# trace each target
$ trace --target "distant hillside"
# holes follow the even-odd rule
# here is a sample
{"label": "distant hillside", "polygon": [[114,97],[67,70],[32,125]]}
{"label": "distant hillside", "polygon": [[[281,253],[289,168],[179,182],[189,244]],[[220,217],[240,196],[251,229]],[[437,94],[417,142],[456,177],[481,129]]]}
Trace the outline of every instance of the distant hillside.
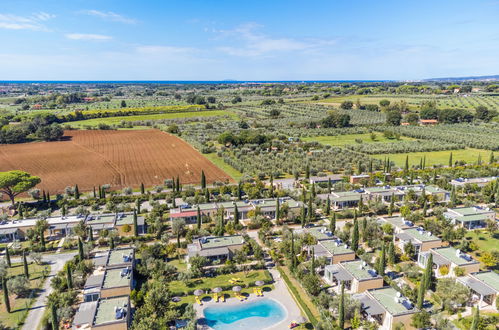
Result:
{"label": "distant hillside", "polygon": [[454,81],[499,81],[499,75],[491,75],[487,76],[477,76],[459,77],[455,77],[435,78],[426,79],[423,81],[445,81],[449,82]]}

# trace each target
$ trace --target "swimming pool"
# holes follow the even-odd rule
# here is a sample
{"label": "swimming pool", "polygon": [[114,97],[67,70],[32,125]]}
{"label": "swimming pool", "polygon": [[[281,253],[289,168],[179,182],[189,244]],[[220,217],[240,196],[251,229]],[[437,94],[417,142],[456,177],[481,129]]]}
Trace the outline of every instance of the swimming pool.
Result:
{"label": "swimming pool", "polygon": [[211,306],[204,309],[204,319],[202,323],[207,325],[212,328],[218,330],[241,329],[263,329],[269,327],[278,323],[285,319],[287,312],[279,303],[274,300],[266,298],[263,298],[258,300],[250,302],[246,302],[234,305],[221,305]]}

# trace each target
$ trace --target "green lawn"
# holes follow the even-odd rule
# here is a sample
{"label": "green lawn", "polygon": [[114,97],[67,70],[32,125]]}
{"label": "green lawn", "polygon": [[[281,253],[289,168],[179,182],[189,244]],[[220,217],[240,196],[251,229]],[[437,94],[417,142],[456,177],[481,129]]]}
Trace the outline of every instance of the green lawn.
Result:
{"label": "green lawn", "polygon": [[221,110],[215,110],[211,111],[198,111],[182,112],[170,113],[158,114],[140,115],[122,116],[114,117],[98,118],[79,121],[69,122],[68,124],[73,127],[96,126],[102,123],[110,125],[119,124],[123,121],[128,122],[132,121],[151,120],[169,119],[184,118],[201,117],[220,116],[228,116],[235,117],[236,115],[232,112]]}
{"label": "green lawn", "polygon": [[487,150],[467,148],[468,149],[452,150],[444,151],[422,152],[409,153],[387,154],[374,155],[373,158],[382,159],[388,158],[398,166],[402,168],[405,164],[406,156],[409,156],[409,166],[415,165],[419,165],[422,158],[426,156],[426,166],[437,165],[448,165],[451,151],[453,155],[453,161],[464,161],[468,163],[476,163],[478,159],[478,155],[481,155],[483,163],[488,161],[491,152]]}
{"label": "green lawn", "polygon": [[172,259],[172,260],[167,263],[174,266],[181,272],[187,270],[187,265],[186,261],[177,259]]}
{"label": "green lawn", "polygon": [[[44,268],[47,267],[47,274],[49,270],[49,266],[37,265],[33,263],[29,265],[30,281],[30,285],[31,293],[21,298],[16,296],[15,294],[10,293],[10,297],[11,313],[7,313],[3,300],[3,290],[0,290],[0,296],[2,297],[0,307],[0,323],[9,328],[13,329],[23,322],[27,315],[28,309],[34,301],[36,296],[33,296],[37,293],[36,291],[41,288],[45,280],[42,276]],[[24,268],[22,263],[14,263],[8,271],[8,277],[24,274]]]}
{"label": "green lawn", "polygon": [[[384,137],[382,133],[376,132],[376,138],[373,140],[370,133],[360,134],[354,134],[331,136],[326,136],[306,137],[301,139],[307,142],[318,142],[325,145],[337,146],[341,146],[351,144],[356,144],[358,139],[362,140],[362,143],[378,143],[380,142],[387,143],[391,142],[395,143],[399,141],[395,139],[388,139]],[[406,137],[401,137],[401,140],[413,140],[413,139]]]}
{"label": "green lawn", "polygon": [[211,153],[207,154],[202,154],[218,167],[228,174],[230,176],[236,181],[240,181],[239,180],[243,175],[243,174],[224,162],[222,158],[218,157],[216,153]]}
{"label": "green lawn", "polygon": [[[499,313],[493,313],[480,311],[480,317],[483,321],[483,327],[479,329],[490,330],[496,330],[497,328],[497,322],[499,319]],[[457,327],[459,329],[465,330],[470,329],[472,323],[473,317],[474,316],[469,316],[464,318],[455,320],[453,322]]]}
{"label": "green lawn", "polygon": [[478,245],[479,249],[475,252],[486,251],[499,250],[499,241],[497,233],[496,237],[492,237],[488,231],[484,230],[478,230],[478,234],[473,231],[468,231],[465,237],[466,239],[471,241]]}
{"label": "green lawn", "polygon": [[[183,281],[174,281],[170,282],[170,289],[177,295],[188,295],[194,291],[194,290],[201,289],[207,292],[216,287],[221,287],[229,292],[234,285],[238,285],[244,287],[249,285],[253,285],[255,281],[261,280],[267,282],[271,281],[271,277],[268,271],[262,270],[250,271],[246,276],[244,272],[215,276],[217,277],[205,277],[191,280],[191,285],[187,286]],[[228,281],[233,278],[239,278],[241,281],[236,284],[232,284]]]}

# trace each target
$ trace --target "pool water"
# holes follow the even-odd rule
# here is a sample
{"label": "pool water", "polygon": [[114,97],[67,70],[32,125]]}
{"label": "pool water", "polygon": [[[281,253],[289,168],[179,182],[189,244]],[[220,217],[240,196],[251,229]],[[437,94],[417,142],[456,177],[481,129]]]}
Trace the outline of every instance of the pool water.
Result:
{"label": "pool water", "polygon": [[282,306],[277,302],[271,299],[263,298],[258,300],[250,302],[244,302],[234,305],[225,305],[219,303],[215,306],[211,306],[204,309],[204,319],[202,323],[207,325],[212,328],[218,330],[241,329],[263,329],[276,324],[284,320],[286,316],[286,312]]}

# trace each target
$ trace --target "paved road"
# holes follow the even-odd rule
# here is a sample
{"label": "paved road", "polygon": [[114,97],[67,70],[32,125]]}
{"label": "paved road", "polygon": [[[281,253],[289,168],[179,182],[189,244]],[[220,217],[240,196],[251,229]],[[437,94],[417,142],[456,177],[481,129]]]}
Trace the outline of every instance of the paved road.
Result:
{"label": "paved road", "polygon": [[31,307],[29,313],[27,317],[24,325],[22,329],[25,330],[33,330],[37,329],[40,323],[43,316],[45,310],[46,298],[53,290],[50,279],[58,272],[63,268],[64,264],[76,255],[76,253],[61,253],[59,254],[54,254],[43,256],[43,261],[49,264],[51,268],[49,276],[45,282],[40,295],[35,302]]}

